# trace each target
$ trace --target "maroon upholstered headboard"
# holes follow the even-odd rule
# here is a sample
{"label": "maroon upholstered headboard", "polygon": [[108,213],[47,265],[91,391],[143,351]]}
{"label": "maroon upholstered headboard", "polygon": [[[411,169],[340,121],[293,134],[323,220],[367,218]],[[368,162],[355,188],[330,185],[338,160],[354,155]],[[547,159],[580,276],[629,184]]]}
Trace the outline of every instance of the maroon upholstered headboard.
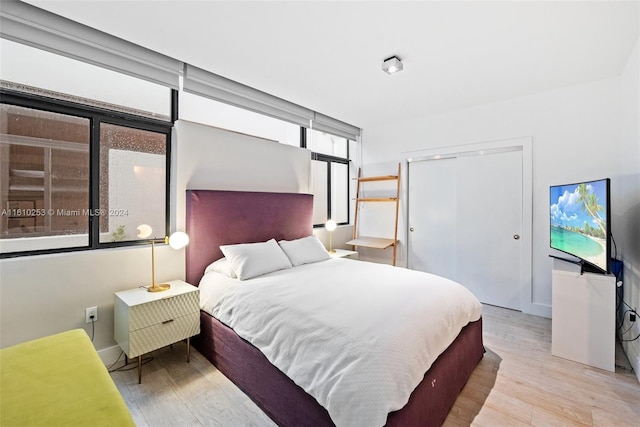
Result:
{"label": "maroon upholstered headboard", "polygon": [[313,230],[313,196],[309,194],[286,193],[250,192],[207,190],[187,190],[186,205],[186,231],[190,238],[190,242],[186,249],[186,281],[197,286],[204,273],[204,269],[211,263],[223,256],[218,246],[228,244],[262,242],[274,238],[278,240],[291,240],[311,235]]}

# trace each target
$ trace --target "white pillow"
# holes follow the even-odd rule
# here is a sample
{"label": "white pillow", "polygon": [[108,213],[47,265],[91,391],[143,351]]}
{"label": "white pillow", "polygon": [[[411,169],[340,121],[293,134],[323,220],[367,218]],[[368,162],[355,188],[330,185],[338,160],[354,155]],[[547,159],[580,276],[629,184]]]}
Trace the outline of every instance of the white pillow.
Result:
{"label": "white pillow", "polygon": [[291,262],[293,266],[317,262],[330,259],[330,256],[321,242],[314,234],[306,237],[290,241],[283,240],[278,242],[284,252]]}
{"label": "white pillow", "polygon": [[225,245],[219,246],[222,252],[228,260],[234,272],[240,280],[244,280],[275,271],[290,268],[293,266],[274,238],[266,242],[231,245]]}
{"label": "white pillow", "polygon": [[217,260],[212,263],[205,269],[205,273],[212,271],[219,273],[231,278],[237,278],[237,277],[230,264],[228,260],[224,257]]}

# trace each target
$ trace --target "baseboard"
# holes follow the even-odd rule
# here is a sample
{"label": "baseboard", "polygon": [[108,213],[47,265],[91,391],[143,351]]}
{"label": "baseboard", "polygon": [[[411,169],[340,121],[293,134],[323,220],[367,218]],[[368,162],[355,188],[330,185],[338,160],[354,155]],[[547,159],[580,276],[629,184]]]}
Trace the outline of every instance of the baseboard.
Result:
{"label": "baseboard", "polygon": [[551,305],[547,305],[538,303],[531,303],[530,307],[530,311],[526,314],[530,314],[538,316],[547,318],[551,318],[552,316],[552,309]]}
{"label": "baseboard", "polygon": [[104,365],[108,367],[115,363],[118,358],[122,354],[122,349],[117,345],[110,347],[98,351],[98,355],[99,355]]}
{"label": "baseboard", "polygon": [[639,382],[640,382],[640,343],[637,341],[632,341],[630,342],[623,342],[622,345],[624,351],[630,363]]}
{"label": "baseboard", "polygon": [[623,343],[623,348],[638,380],[640,383],[640,351],[636,348],[639,346],[629,345],[632,343]]}

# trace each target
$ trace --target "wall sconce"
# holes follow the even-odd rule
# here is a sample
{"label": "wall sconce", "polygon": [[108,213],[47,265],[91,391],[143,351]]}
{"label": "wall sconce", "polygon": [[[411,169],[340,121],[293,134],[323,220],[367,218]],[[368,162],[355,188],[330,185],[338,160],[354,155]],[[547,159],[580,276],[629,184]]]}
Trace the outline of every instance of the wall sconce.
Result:
{"label": "wall sconce", "polygon": [[325,228],[329,233],[329,253],[334,253],[335,251],[332,247],[332,232],[336,229],[337,225],[335,221],[331,219],[329,219],[325,224]]}
{"label": "wall sconce", "polygon": [[[171,286],[168,284],[155,284],[155,243],[160,243],[169,244],[170,247],[177,250],[186,246],[189,242],[189,238],[187,234],[183,232],[178,231],[161,239],[150,239],[152,251],[151,266],[152,284],[146,288],[150,292],[159,292],[168,290]],[[152,228],[148,224],[143,224],[137,227],[138,237],[143,239],[149,237],[152,232]]]}

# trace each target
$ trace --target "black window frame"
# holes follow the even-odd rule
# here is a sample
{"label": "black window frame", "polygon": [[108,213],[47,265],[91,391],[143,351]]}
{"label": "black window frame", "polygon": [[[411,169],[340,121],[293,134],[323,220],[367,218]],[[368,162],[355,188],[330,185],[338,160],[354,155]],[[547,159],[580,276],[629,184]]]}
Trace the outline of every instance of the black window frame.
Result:
{"label": "black window frame", "polygon": [[[171,111],[170,122],[89,105],[2,88],[0,92],[0,103],[88,119],[90,124],[89,159],[89,208],[91,212],[100,208],[100,125],[104,123],[165,134],[166,140],[165,201],[165,236],[170,232],[171,180],[171,137],[174,123],[178,116],[178,91],[171,88]],[[145,245],[149,244],[149,239],[117,242],[100,242],[100,218],[89,214],[88,235],[88,242],[87,246],[44,249],[0,253],[0,259],[28,256],[82,251],[131,246]]]}
{"label": "black window frame", "polygon": [[[351,140],[346,138],[346,158],[311,151],[311,160],[322,161],[326,163],[327,171],[327,219],[331,219],[332,205],[332,183],[331,164],[334,163],[345,164],[349,170],[349,167],[351,162],[349,149]],[[350,225],[350,173],[347,173],[347,221],[343,222],[336,222],[337,225]],[[304,127],[300,127],[300,148],[307,148],[307,134],[308,128]],[[313,224],[313,228],[321,228],[325,226],[323,222],[322,224]]]}

